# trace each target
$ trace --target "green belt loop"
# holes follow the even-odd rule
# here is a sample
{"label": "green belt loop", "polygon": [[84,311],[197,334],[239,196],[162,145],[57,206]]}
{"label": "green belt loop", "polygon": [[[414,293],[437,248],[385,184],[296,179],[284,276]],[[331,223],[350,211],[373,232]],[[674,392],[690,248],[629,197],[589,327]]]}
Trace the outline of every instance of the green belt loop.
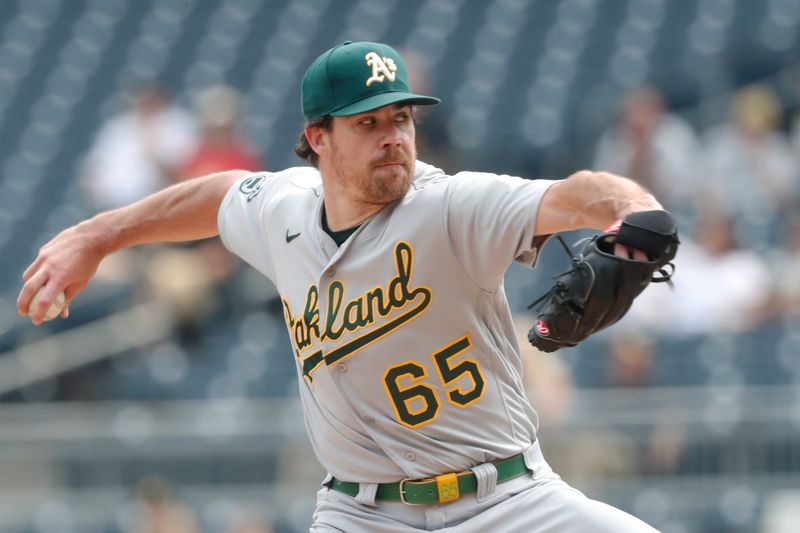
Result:
{"label": "green belt loop", "polygon": [[[379,484],[376,493],[376,500],[402,502],[414,505],[439,504],[439,499],[436,479],[424,481],[414,481],[406,480],[402,481],[404,493],[401,498],[401,482]],[[494,464],[497,471],[497,482],[501,483],[519,476],[528,471],[524,461],[524,454],[518,454],[509,458]],[[477,493],[477,478],[473,472],[468,471],[457,476],[460,495]],[[331,488],[355,498],[359,491],[359,482],[346,482],[333,478],[331,484]]]}

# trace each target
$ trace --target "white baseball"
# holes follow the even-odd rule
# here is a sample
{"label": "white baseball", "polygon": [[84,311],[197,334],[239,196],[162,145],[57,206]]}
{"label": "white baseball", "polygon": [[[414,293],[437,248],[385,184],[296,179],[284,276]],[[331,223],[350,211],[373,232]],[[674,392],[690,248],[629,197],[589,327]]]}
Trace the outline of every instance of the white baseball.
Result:
{"label": "white baseball", "polygon": [[[62,311],[66,301],[64,292],[60,292],[57,296],[55,300],[48,309],[43,318],[44,321],[48,321],[57,317]],[[31,301],[29,307],[29,314],[33,312],[39,301],[44,290],[43,286],[36,294]]]}

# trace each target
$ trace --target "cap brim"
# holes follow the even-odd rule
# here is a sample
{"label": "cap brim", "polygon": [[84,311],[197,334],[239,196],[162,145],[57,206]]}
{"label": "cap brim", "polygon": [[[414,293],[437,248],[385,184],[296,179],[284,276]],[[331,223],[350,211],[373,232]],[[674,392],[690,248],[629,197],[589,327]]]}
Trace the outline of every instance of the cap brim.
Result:
{"label": "cap brim", "polygon": [[440,99],[433,97],[404,92],[388,92],[374,95],[334,111],[329,114],[333,116],[349,116],[367,112],[389,105],[403,103],[418,105],[434,105],[440,103]]}

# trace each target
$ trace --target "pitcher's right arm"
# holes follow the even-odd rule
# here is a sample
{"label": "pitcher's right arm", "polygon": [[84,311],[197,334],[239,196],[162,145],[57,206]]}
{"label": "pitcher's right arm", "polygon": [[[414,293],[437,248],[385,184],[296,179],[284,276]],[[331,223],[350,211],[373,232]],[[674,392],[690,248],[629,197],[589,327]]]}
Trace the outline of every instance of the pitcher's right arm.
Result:
{"label": "pitcher's right arm", "polygon": [[[45,313],[60,292],[64,291],[66,298],[65,311],[73,298],[88,285],[103,258],[116,251],[142,244],[198,240],[218,235],[217,216],[221,202],[234,182],[251,172],[234,170],[209,175],[179,183],[149,196],[131,205],[101,213],[61,232],[41,248],[37,257],[23,274],[23,285],[17,300],[18,313],[29,316],[35,325],[41,324]],[[31,309],[30,303],[34,296],[43,286],[43,292],[36,307]]]}

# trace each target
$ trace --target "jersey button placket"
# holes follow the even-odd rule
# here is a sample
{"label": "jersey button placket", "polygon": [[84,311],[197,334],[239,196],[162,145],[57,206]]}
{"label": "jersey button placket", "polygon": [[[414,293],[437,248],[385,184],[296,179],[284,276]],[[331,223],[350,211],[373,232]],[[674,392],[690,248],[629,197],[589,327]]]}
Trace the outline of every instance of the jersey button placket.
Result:
{"label": "jersey button placket", "polygon": [[405,456],[408,461],[415,461],[416,456],[415,455],[413,452],[408,452]]}
{"label": "jersey button placket", "polygon": [[344,363],[337,365],[337,369],[339,373],[345,373],[347,372],[347,368],[345,364]]}

